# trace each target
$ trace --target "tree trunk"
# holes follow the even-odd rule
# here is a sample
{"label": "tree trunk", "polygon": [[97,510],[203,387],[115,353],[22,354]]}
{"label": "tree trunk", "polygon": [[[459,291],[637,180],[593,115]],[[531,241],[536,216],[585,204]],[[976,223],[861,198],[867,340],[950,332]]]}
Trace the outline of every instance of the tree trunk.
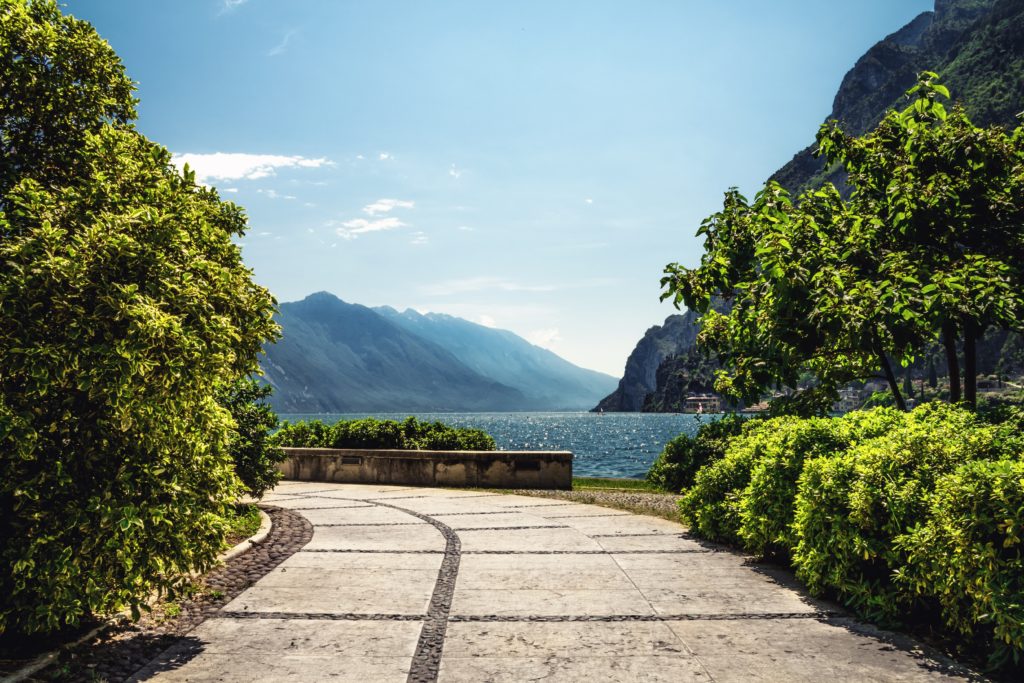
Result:
{"label": "tree trunk", "polygon": [[977,408],[977,370],[976,341],[978,337],[978,328],[976,322],[971,319],[964,319],[964,400],[972,410]]}
{"label": "tree trunk", "polygon": [[907,408],[899,388],[897,380],[887,356],[880,348],[877,351],[883,370],[885,374],[898,409],[905,412]]}
{"label": "tree trunk", "polygon": [[961,388],[959,363],[956,346],[956,329],[952,322],[947,322],[942,325],[943,343],[945,348],[948,371],[950,390],[950,403],[959,403],[961,399]]}

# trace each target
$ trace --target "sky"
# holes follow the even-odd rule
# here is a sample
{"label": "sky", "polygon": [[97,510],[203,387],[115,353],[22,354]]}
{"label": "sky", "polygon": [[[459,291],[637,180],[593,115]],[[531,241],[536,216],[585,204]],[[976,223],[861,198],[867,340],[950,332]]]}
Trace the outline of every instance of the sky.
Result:
{"label": "sky", "polygon": [[797,151],[812,142],[845,73],[870,46],[933,5],[929,0],[861,0],[855,4],[806,0],[616,0],[174,0],[64,0],[64,11],[89,21],[116,50],[139,90],[139,129],[197,172],[196,178],[247,209],[250,230],[239,242],[254,277],[284,303],[326,290],[351,303],[445,313],[514,332],[582,366],[620,377],[627,357],[646,329],[676,312],[670,302],[659,302],[661,273],[668,262],[697,266],[702,250],[695,233],[702,219],[720,209],[723,192],[735,185],[750,196]]}

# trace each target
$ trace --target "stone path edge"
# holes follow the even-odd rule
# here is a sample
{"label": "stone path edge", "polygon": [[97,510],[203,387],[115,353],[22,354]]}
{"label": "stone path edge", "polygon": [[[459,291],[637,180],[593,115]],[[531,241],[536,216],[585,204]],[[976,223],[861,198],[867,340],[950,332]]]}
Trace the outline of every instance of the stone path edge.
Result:
{"label": "stone path edge", "polygon": [[74,662],[74,669],[68,674],[74,679],[75,673],[99,676],[111,683],[128,680],[148,672],[160,671],[163,658],[175,659],[190,648],[181,647],[189,632],[205,620],[213,616],[227,603],[309,542],[312,537],[312,525],[300,514],[276,506],[260,504],[261,516],[267,515],[256,534],[238,544],[219,557],[224,562],[201,577],[205,585],[220,593],[219,597],[212,598],[207,594],[180,601],[181,612],[179,616],[157,623],[151,615],[146,615],[137,623],[127,622],[122,615],[111,618],[78,640],[39,657],[34,663],[44,659],[40,666],[34,667],[30,664],[4,678],[4,683],[11,683],[24,680],[69,660]]}

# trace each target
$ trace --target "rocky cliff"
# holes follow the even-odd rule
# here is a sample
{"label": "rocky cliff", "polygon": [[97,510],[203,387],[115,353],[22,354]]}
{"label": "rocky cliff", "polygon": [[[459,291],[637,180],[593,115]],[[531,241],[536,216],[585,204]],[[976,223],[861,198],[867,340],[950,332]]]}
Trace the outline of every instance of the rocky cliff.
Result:
{"label": "rocky cliff", "polygon": [[[1024,105],[1024,0],[936,0],[934,12],[924,12],[898,31],[888,36],[868,50],[845,76],[834,99],[832,111],[828,119],[838,120],[849,134],[859,135],[873,128],[889,109],[904,107],[904,94],[916,81],[917,74],[923,70],[936,71],[955,99],[963,103],[977,125],[1014,124],[1016,115]],[[771,177],[793,193],[829,181],[843,187],[843,172],[836,168],[826,168],[823,160],[814,158],[812,144],[799,152]]]}
{"label": "rocky cliff", "polygon": [[685,314],[669,316],[662,325],[649,328],[627,359],[623,377],[615,390],[601,401],[593,410],[611,412],[635,412],[641,410],[648,395],[657,390],[658,370],[666,359],[682,354],[694,346],[699,328],[697,314],[688,310]]}

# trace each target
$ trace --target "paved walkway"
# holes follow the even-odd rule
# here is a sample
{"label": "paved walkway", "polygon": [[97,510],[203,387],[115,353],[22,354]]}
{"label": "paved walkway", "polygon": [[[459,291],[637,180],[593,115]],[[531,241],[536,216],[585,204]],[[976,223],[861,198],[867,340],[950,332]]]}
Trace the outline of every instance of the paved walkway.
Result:
{"label": "paved walkway", "polygon": [[183,681],[584,681],[882,681],[967,680],[966,675],[907,640],[879,632],[840,615],[834,606],[809,599],[785,575],[689,539],[679,524],[600,507],[539,498],[455,490],[283,482],[264,501],[299,512],[313,525],[312,541],[190,633],[189,654],[175,653],[138,680]]}

